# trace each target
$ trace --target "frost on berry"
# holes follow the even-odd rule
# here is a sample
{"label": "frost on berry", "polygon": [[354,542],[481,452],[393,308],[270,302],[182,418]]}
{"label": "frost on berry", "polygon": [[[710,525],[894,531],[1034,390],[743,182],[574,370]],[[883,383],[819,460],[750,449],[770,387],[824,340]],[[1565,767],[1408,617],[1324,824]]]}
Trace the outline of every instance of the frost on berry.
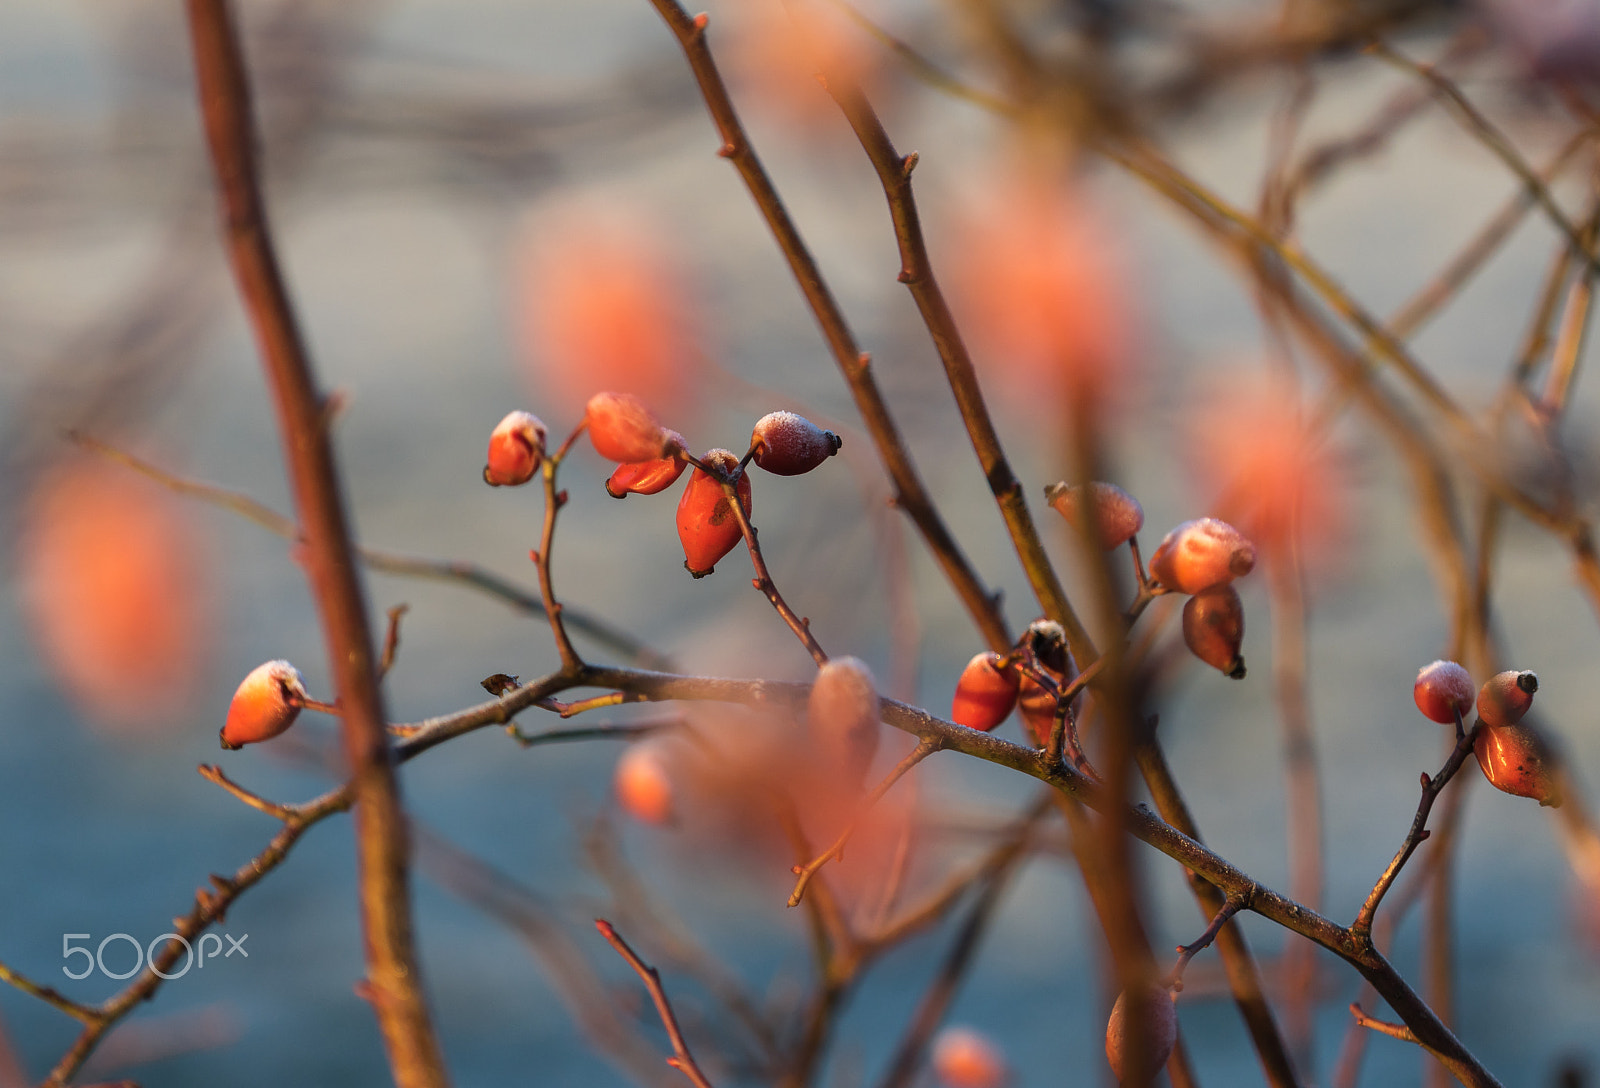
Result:
{"label": "frost on berry", "polygon": [[[712,573],[715,564],[742,539],[742,529],[720,481],[700,468],[696,468],[680,500],[676,520],[679,538],[685,553],[685,567],[697,579]],[[698,459],[705,465],[729,474],[738,467],[738,458],[726,449],[713,449]],[[747,519],[753,507],[749,473],[741,473],[734,488]]]}
{"label": "frost on berry", "polygon": [[1452,724],[1472,711],[1476,693],[1470,675],[1464,667],[1453,661],[1437,660],[1419,670],[1413,687],[1414,700],[1420,712],[1429,719],[1442,724]]}
{"label": "frost on berry", "polygon": [[623,499],[629,494],[654,495],[671,486],[681,475],[688,463],[686,457],[686,442],[677,431],[667,431],[668,456],[653,460],[619,464],[605,483],[606,491],[614,498]]}
{"label": "frost on berry", "polygon": [[942,1088],[1002,1088],[1008,1081],[1008,1068],[1000,1048],[984,1034],[968,1027],[952,1025],[941,1030],[931,1046],[931,1067]]}
{"label": "frost on berry", "polygon": [[1246,674],[1246,666],[1240,652],[1244,630],[1244,617],[1241,599],[1231,584],[1222,584],[1209,587],[1192,596],[1186,603],[1182,615],[1182,627],[1185,643],[1196,657],[1234,679],[1242,679]]}
{"label": "frost on berry", "polygon": [[1084,485],[1068,485],[1064,482],[1047,485],[1045,494],[1048,504],[1058,511],[1075,529],[1079,528],[1079,510],[1085,488],[1095,529],[1095,538],[1102,550],[1111,551],[1138,533],[1144,523],[1144,513],[1138,501],[1115,484],[1097,481]]}
{"label": "frost on berry", "polygon": [[536,417],[525,411],[517,410],[507,414],[491,433],[483,478],[490,486],[516,486],[528,482],[539,469],[544,457],[547,434],[546,426]]}
{"label": "frost on berry", "polygon": [[958,680],[952,703],[951,721],[981,731],[990,731],[1005,720],[1017,703],[1020,677],[1014,666],[1001,667],[1002,657],[990,650],[975,655],[963,670]]}
{"label": "frost on berry", "polygon": [[600,392],[590,398],[586,407],[585,420],[592,446],[603,458],[620,463],[632,463],[656,460],[666,455],[672,434],[663,427],[652,410],[639,398],[628,393]]}
{"label": "frost on berry", "polygon": [[1542,734],[1529,723],[1515,723],[1496,726],[1485,723],[1479,729],[1474,744],[1474,753],[1487,780],[1502,792],[1538,800],[1541,806],[1558,807],[1562,804],[1557,758]]}
{"label": "frost on berry", "polygon": [[809,472],[837,453],[843,443],[835,433],[821,429],[800,415],[786,411],[775,411],[761,418],[753,428],[751,442],[755,463],[764,470],[778,475],[791,476]]}
{"label": "frost on berry", "polygon": [[865,662],[852,656],[833,658],[821,667],[808,697],[807,718],[811,735],[825,764],[833,768],[841,781],[851,786],[860,785],[876,753],[880,738],[880,717],[879,700],[873,675]]}
{"label": "frost on berry", "polygon": [[[1152,1081],[1166,1064],[1176,1043],[1177,1031],[1177,1016],[1172,995],[1165,987],[1151,986],[1144,990],[1142,1008],[1143,1032],[1130,1031],[1134,1005],[1127,990],[1118,996],[1108,1023],[1106,1034],[1106,1054],[1114,1074],[1123,1086],[1146,1085]],[[1137,1051],[1132,1049],[1136,1034],[1141,1045]]]}
{"label": "frost on berry", "polygon": [[263,663],[250,672],[237,689],[232,699],[220,737],[222,747],[230,750],[278,736],[293,724],[300,710],[299,701],[307,697],[299,671],[289,661],[279,659]]}
{"label": "frost on berry", "polygon": [[1168,590],[1191,594],[1248,574],[1254,568],[1256,556],[1254,544],[1233,526],[1214,518],[1203,518],[1181,524],[1168,533],[1152,556],[1149,564],[1152,577]]}
{"label": "frost on berry", "polygon": [[1479,718],[1488,726],[1506,726],[1519,722],[1531,706],[1534,694],[1538,689],[1538,677],[1531,671],[1508,670],[1497,674],[1484,683],[1477,696],[1476,706]]}

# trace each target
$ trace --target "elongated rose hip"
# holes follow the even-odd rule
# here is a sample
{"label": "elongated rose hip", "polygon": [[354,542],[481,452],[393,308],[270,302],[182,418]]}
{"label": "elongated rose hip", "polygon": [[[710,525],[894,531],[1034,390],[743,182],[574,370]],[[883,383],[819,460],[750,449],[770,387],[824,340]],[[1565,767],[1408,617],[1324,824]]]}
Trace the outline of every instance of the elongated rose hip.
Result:
{"label": "elongated rose hip", "polygon": [[491,433],[483,478],[490,486],[515,486],[527,483],[539,469],[544,457],[547,433],[545,426],[538,418],[525,411],[517,410],[507,414]]}
{"label": "elongated rose hip", "polygon": [[1563,800],[1559,786],[1556,759],[1544,738],[1531,724],[1519,723],[1497,726],[1485,723],[1479,730],[1474,745],[1474,753],[1487,780],[1501,791],[1538,800],[1541,806],[1559,807]]}
{"label": "elongated rose hip", "polygon": [[[686,557],[685,566],[696,579],[713,573],[714,565],[740,541],[742,534],[739,524],[720,482],[698,467],[693,473],[677,508],[677,530]],[[727,450],[713,449],[699,459],[703,463],[729,473],[738,467],[738,458]],[[747,518],[752,508],[750,474],[741,473],[735,489]]]}
{"label": "elongated rose hip", "polygon": [[281,734],[293,724],[301,708],[296,701],[307,697],[300,674],[290,662],[281,659],[266,662],[252,670],[241,683],[232,698],[225,723],[219,733],[223,749],[235,750],[246,744],[260,742]]}
{"label": "elongated rose hip", "polygon": [[780,475],[791,476],[806,473],[819,466],[841,448],[842,441],[835,433],[821,429],[800,415],[786,411],[775,411],[761,418],[754,427],[751,440],[755,463],[764,470]]}
{"label": "elongated rose hip", "polygon": [[1246,674],[1246,666],[1240,652],[1244,630],[1244,617],[1240,597],[1231,584],[1221,584],[1204,589],[1190,598],[1183,609],[1182,627],[1185,643],[1199,659],[1234,679],[1242,679]]}
{"label": "elongated rose hip", "polygon": [[952,702],[951,721],[981,731],[990,731],[1005,720],[1017,703],[1020,679],[1018,672],[1012,667],[1000,668],[1001,656],[991,651],[985,651],[973,657],[964,669],[958,681]]}
{"label": "elongated rose hip", "polygon": [[1464,667],[1453,661],[1437,660],[1419,670],[1414,685],[1414,700],[1420,712],[1429,719],[1442,724],[1456,723],[1458,714],[1463,717],[1472,711],[1475,693],[1470,675]]}
{"label": "elongated rose hip", "polygon": [[863,661],[851,655],[832,659],[821,666],[808,698],[807,719],[813,737],[823,757],[839,774],[846,785],[859,786],[877,752],[881,734],[879,699],[871,671]]}
{"label": "elongated rose hip", "polygon": [[620,463],[646,462],[662,458],[666,453],[671,433],[662,426],[652,410],[640,399],[630,394],[613,392],[596,393],[588,402],[585,416],[589,437],[594,448],[603,458]]}
{"label": "elongated rose hip", "polygon": [[648,461],[619,464],[606,482],[606,490],[612,497],[620,499],[630,494],[652,495],[664,490],[677,480],[687,466],[685,440],[676,431],[668,431],[668,455],[662,458]]}
{"label": "elongated rose hip", "polygon": [[1213,518],[1204,518],[1181,524],[1168,533],[1150,559],[1150,574],[1163,586],[1170,590],[1191,594],[1248,574],[1255,565],[1255,548],[1251,541],[1230,524]]}
{"label": "elongated rose hip", "polygon": [[1108,1023],[1106,1035],[1106,1053],[1113,1072],[1123,1086],[1145,1085],[1152,1081],[1165,1065],[1176,1043],[1177,1031],[1177,1015],[1171,993],[1164,987],[1150,986],[1145,995],[1144,1030],[1139,1033],[1143,1046],[1136,1052],[1132,1050],[1133,1033],[1129,1031],[1130,1002],[1128,992],[1124,991],[1117,999]]}
{"label": "elongated rose hip", "polygon": [[1538,677],[1531,671],[1508,670],[1497,674],[1485,683],[1479,691],[1476,704],[1478,715],[1487,726],[1506,726],[1519,722],[1531,706],[1534,693],[1538,690]]}
{"label": "elongated rose hip", "polygon": [[1113,550],[1138,533],[1144,523],[1144,513],[1138,501],[1115,484],[1095,481],[1085,485],[1067,485],[1064,481],[1049,485],[1045,489],[1046,501],[1075,528],[1079,528],[1079,498],[1086,486],[1098,544],[1105,551]]}

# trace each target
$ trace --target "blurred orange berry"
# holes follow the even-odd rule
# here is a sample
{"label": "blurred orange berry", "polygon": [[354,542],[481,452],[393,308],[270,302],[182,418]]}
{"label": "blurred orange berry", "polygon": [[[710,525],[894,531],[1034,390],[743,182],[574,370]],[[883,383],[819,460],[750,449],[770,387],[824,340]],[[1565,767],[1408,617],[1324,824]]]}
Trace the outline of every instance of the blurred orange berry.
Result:
{"label": "blurred orange berry", "polygon": [[859,88],[882,109],[885,87],[882,51],[862,31],[839,12],[826,5],[811,3],[791,7],[778,0],[755,0],[729,10],[737,13],[728,38],[726,69],[742,96],[748,97],[775,120],[803,134],[817,134],[835,128],[843,133],[847,124],[826,86],[826,74]]}
{"label": "blurred orange berry", "polygon": [[1115,1004],[1107,1026],[1106,1041],[1107,1058],[1115,1076],[1124,1086],[1144,1085],[1152,1082],[1166,1064],[1176,1043],[1178,1020],[1172,993],[1163,986],[1149,986],[1143,997],[1143,1031],[1141,1035],[1142,1047],[1136,1051],[1132,1049],[1132,1035],[1129,1031],[1129,1018],[1132,1012],[1128,991],[1121,992]]}
{"label": "blurred orange berry", "polygon": [[655,414],[641,398],[625,393],[604,391],[595,394],[587,401],[585,416],[589,438],[596,452],[608,460],[624,464],[652,461],[664,457],[671,438],[678,433],[664,429]]}
{"label": "blurred orange berry", "polygon": [[940,1030],[931,1047],[931,1063],[934,1074],[944,1088],[1002,1088],[1008,1081],[1008,1069],[999,1047],[986,1036],[971,1028],[952,1025]]}
{"label": "blurred orange berry", "polygon": [[1046,486],[1045,492],[1047,503],[1059,512],[1074,529],[1078,528],[1080,498],[1086,486],[1088,490],[1088,505],[1096,530],[1095,539],[1103,551],[1113,550],[1137,534],[1144,524],[1144,511],[1136,499],[1118,486],[1107,482],[1095,481],[1085,485],[1067,485],[1064,481]]}
{"label": "blurred orange berry", "polygon": [[197,530],[178,499],[119,467],[80,461],[43,477],[26,503],[17,550],[18,578],[32,636],[58,680],[89,717],[112,728],[153,733],[182,725],[179,717],[200,676],[211,636],[206,602],[210,567]]}
{"label": "blurred orange berry", "polygon": [[864,662],[852,655],[833,659],[821,666],[808,698],[807,720],[823,764],[834,772],[841,783],[854,787],[862,782],[877,751],[881,737],[879,700],[873,675]]}
{"label": "blurred orange berry", "polygon": [[646,740],[627,747],[619,758],[614,774],[614,788],[617,799],[623,810],[641,822],[656,825],[665,824],[674,815],[674,788],[661,747]]}

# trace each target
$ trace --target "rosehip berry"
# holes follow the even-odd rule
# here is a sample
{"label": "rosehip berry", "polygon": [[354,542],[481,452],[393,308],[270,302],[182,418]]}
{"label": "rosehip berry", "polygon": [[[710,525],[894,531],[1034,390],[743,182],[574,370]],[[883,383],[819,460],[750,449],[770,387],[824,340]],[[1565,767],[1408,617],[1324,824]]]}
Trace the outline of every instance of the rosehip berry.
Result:
{"label": "rosehip berry", "polygon": [[1515,723],[1501,726],[1484,725],[1480,727],[1474,745],[1474,753],[1487,780],[1501,791],[1538,800],[1541,806],[1559,807],[1563,801],[1556,772],[1557,762],[1544,737],[1531,724]]}
{"label": "rosehip berry", "polygon": [[808,698],[807,719],[811,733],[827,765],[837,768],[842,779],[852,786],[860,785],[876,753],[880,738],[880,704],[873,676],[866,664],[852,655],[833,659],[821,666]]}
{"label": "rosehip berry", "polygon": [[931,1050],[931,1068],[943,1088],[1002,1088],[1008,1081],[1007,1065],[998,1047],[984,1035],[970,1028],[959,1026],[948,1026],[934,1040]]}
{"label": "rosehip berry", "polygon": [[647,741],[629,746],[620,757],[615,769],[613,787],[619,804],[628,814],[644,823],[659,825],[667,823],[674,814],[674,791],[666,765],[658,746]]}
{"label": "rosehip berry", "polygon": [[516,486],[528,482],[539,469],[544,457],[547,434],[545,425],[536,417],[525,411],[518,410],[508,413],[491,433],[486,466],[483,471],[483,480],[491,486]]}
{"label": "rosehip berry", "polygon": [[1419,710],[1429,719],[1442,724],[1452,724],[1472,710],[1475,691],[1469,674],[1464,667],[1453,661],[1437,660],[1419,670],[1414,685],[1414,700]]}
{"label": "rosehip berry", "polygon": [[1243,679],[1247,672],[1240,650],[1244,629],[1244,617],[1240,597],[1231,584],[1221,584],[1204,589],[1190,598],[1183,609],[1182,626],[1185,643],[1198,658],[1234,679]]}
{"label": "rosehip berry", "polygon": [[1138,1033],[1142,1044],[1139,1052],[1129,1052],[1133,1032],[1129,1032],[1129,995],[1125,990],[1117,999],[1108,1023],[1106,1035],[1106,1052],[1113,1073],[1123,1085],[1145,1085],[1152,1081],[1165,1065],[1175,1045],[1177,1034],[1177,1016],[1173,999],[1169,991],[1162,986],[1152,986],[1146,991],[1143,1030]]}
{"label": "rosehip berry", "polygon": [[620,499],[631,493],[651,495],[664,490],[677,480],[687,466],[685,455],[686,444],[681,435],[674,431],[668,431],[668,456],[653,460],[620,464],[605,483],[606,490],[612,497]]}
{"label": "rosehip berry", "polygon": [[[1065,633],[1059,623],[1041,619],[1031,624],[1025,636],[1026,643],[1041,670],[1054,681],[1058,689],[1065,688],[1077,675],[1076,666],[1067,647]],[[1018,704],[1025,727],[1040,747],[1046,745],[1053,729],[1058,701],[1054,693],[1025,673],[1021,673]]]}
{"label": "rosehip berry", "polygon": [[[1097,541],[1102,550],[1111,551],[1135,535],[1144,525],[1144,513],[1139,502],[1121,488],[1111,483],[1096,481],[1087,484],[1089,503],[1094,520]],[[1057,510],[1076,530],[1079,526],[1080,496],[1086,485],[1067,485],[1064,481],[1045,487],[1047,503]]]}
{"label": "rosehip berry", "polygon": [[237,688],[230,704],[225,724],[220,731],[221,747],[234,751],[244,745],[270,739],[284,732],[293,724],[300,710],[299,701],[307,697],[300,674],[287,660],[273,660],[260,665],[250,672]]}
{"label": "rosehip berry", "polygon": [[1496,674],[1482,686],[1477,695],[1477,710],[1479,718],[1488,726],[1506,726],[1518,723],[1531,706],[1533,695],[1538,689],[1538,677],[1531,671],[1510,670]]}
{"label": "rosehip berry", "polygon": [[[742,534],[739,523],[719,481],[698,467],[693,473],[680,501],[676,517],[678,534],[686,556],[685,566],[696,579],[713,573],[714,565],[740,541]],[[701,462],[725,472],[732,472],[738,465],[738,458],[727,450],[713,449],[700,458]],[[750,476],[742,472],[734,488],[747,519],[752,508]]]}
{"label": "rosehip berry", "polygon": [[779,475],[792,476],[809,472],[837,453],[843,442],[835,433],[821,429],[803,417],[789,411],[775,411],[761,418],[754,427],[751,440],[755,463],[765,470]]}
{"label": "rosehip berry", "polygon": [[666,454],[671,433],[662,426],[652,410],[640,399],[630,394],[613,392],[596,393],[587,403],[585,418],[590,439],[594,448],[603,458],[620,463],[631,463],[658,460]]}
{"label": "rosehip berry", "polygon": [[952,702],[951,719],[958,724],[982,731],[990,731],[1003,722],[1016,705],[1021,677],[1014,667],[1000,667],[1001,656],[991,651],[985,651],[973,657],[962,672],[957,684]]}
{"label": "rosehip berry", "polygon": [[1244,576],[1253,569],[1256,557],[1253,543],[1231,525],[1214,518],[1205,518],[1183,523],[1168,533],[1150,559],[1150,573],[1164,588],[1189,594]]}

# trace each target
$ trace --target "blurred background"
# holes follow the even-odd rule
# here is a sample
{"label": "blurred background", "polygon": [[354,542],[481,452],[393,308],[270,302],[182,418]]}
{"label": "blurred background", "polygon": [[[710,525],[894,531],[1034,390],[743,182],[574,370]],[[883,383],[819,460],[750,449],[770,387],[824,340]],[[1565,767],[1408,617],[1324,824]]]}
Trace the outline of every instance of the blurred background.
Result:
{"label": "blurred background", "polygon": [[[982,6],[883,1],[863,9],[959,88],[826,3],[824,49],[867,87],[899,149],[920,153],[915,180],[935,265],[956,293],[1010,458],[1070,587],[1081,557],[1041,489],[1068,474],[1066,412],[1029,359],[1026,314],[1054,313],[1108,384],[1099,417],[1113,478],[1144,503],[1146,555],[1170,525],[1216,511],[1232,465],[1292,465],[1306,607],[1306,705],[1321,771],[1323,914],[1347,922],[1402,839],[1443,738],[1411,705],[1411,678],[1451,645],[1450,621],[1411,478],[1388,436],[1353,410],[1311,452],[1272,428],[1332,385],[1263,325],[1248,277],[1169,202],[1092,150],[1136,132],[1220,195],[1254,212],[1263,181],[1357,136],[1340,169],[1304,174],[1292,234],[1373,315],[1395,315],[1525,186],[1415,75],[1358,48],[1379,31],[1405,56],[1438,61],[1530,164],[1563,166],[1549,190],[1579,225],[1595,189],[1585,89],[1600,65],[1594,5],[1373,6],[1346,28],[1318,5],[1045,4],[998,9],[1088,102],[1080,125],[1039,134],[988,107],[1019,89]],[[980,636],[900,514],[846,388],[753,204],[727,162],[676,44],[646,2],[249,2],[239,6],[261,116],[267,191],[286,273],[322,382],[344,394],[336,440],[360,542],[403,554],[468,561],[532,589],[540,496],[481,484],[486,435],[511,408],[532,409],[561,437],[600,385],[633,381],[695,448],[744,449],[756,417],[789,407],[840,433],[843,453],[810,476],[755,479],[754,514],[775,579],[830,652],[862,656],[888,692],[942,712]],[[331,696],[317,619],[287,542],[216,504],[177,496],[63,437],[73,431],[288,512],[272,410],[217,238],[180,4],[11,0],[0,9],[0,434],[7,576],[0,611],[0,961],[86,1002],[121,984],[61,978],[63,934],[160,936],[211,872],[231,872],[263,848],[276,825],[194,774],[202,761],[275,800],[305,800],[336,782],[331,721],[309,714],[281,741],[221,754],[215,736],[237,681],[264,659],[290,658],[317,696]],[[714,813],[646,827],[616,807],[613,741],[521,749],[489,729],[428,752],[401,775],[423,842],[415,881],[420,951],[456,1084],[674,1082],[643,993],[589,926],[632,877],[776,1020],[793,1019],[812,979],[803,913],[784,909],[790,858],[744,841]],[[1016,630],[1033,618],[1028,591],[899,270],[893,232],[872,168],[803,60],[778,0],[714,5],[712,39],[752,138],[866,350],[941,511]],[[219,926],[249,949],[171,982],[108,1040],[83,1076],[168,1084],[378,1083],[388,1075],[370,1012],[351,990],[362,972],[348,820],[319,825]],[[1581,1083],[1600,1059],[1600,909],[1550,811],[1486,788],[1469,761],[1455,885],[1456,1034],[1508,1085]],[[697,673],[806,679],[812,664],[731,555],[704,581],[683,572],[669,494],[613,502],[601,487],[609,468],[582,446],[568,461],[554,572],[562,598]],[[996,1041],[1020,1084],[1106,1083],[1099,932],[1055,832],[1008,892],[949,1016]],[[1161,689],[1161,737],[1209,845],[1267,885],[1290,886],[1279,653],[1265,572],[1240,584],[1248,616],[1242,684],[1180,658]],[[1600,773],[1596,621],[1562,540],[1507,514],[1494,564],[1493,619],[1505,666],[1539,672],[1539,714],[1585,786]],[[544,621],[460,584],[369,574],[371,613],[409,604],[386,697],[404,723],[480,702],[485,675],[538,676],[559,664]],[[1469,413],[1489,413],[1521,351],[1561,234],[1550,216],[1524,210],[1490,260],[1408,339],[1418,359]],[[933,888],[1035,796],[1020,776],[945,753],[898,793],[916,806],[915,888]],[[946,924],[888,954],[849,1003],[818,1084],[875,1084],[952,934]],[[1596,392],[1575,382],[1555,450],[1513,410],[1487,458],[1591,511]],[[1178,1008],[1203,1083],[1263,1083],[1241,1024],[1204,952]],[[0,1084],[38,1081],[72,1040],[75,1023],[9,987],[0,991]],[[1330,1084],[1360,980],[1329,957],[1317,976],[1310,1080]],[[1140,847],[1157,949],[1191,941],[1205,927],[1175,865]],[[1060,310],[1006,270],[1057,246],[1079,301]],[[1418,1050],[1372,1037],[1361,1084],[1421,1083]],[[679,1009],[692,1031],[725,1032],[714,996],[680,975]],[[1006,188],[1042,161],[1062,183],[1042,211]],[[1249,916],[1241,922],[1271,976],[1284,934]],[[1393,961],[1420,979],[1416,910],[1397,931]],[[597,1006],[650,1045],[605,1036]],[[711,1068],[717,1083],[756,1082],[736,1062]],[[617,649],[580,638],[592,660],[617,660]],[[124,941],[104,953],[118,972],[134,955]],[[911,744],[886,737],[883,767]]]}

